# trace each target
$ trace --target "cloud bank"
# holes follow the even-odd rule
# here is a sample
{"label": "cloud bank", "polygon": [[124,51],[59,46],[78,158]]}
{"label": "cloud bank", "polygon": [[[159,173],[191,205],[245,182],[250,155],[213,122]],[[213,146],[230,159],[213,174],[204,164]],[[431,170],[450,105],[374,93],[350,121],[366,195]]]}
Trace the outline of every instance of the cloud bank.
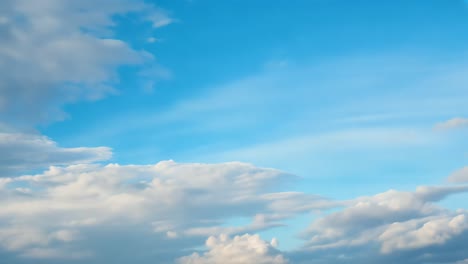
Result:
{"label": "cloud bank", "polygon": [[[333,202],[321,197],[300,193],[280,192],[281,186],[295,177],[277,170],[260,168],[245,163],[199,164],[179,164],[172,161],[165,161],[152,165],[131,165],[123,166],[115,164],[103,165],[84,164],[65,167],[53,167],[41,174],[2,179],[0,183],[0,196],[5,197],[0,202],[0,247],[4,250],[15,253],[24,258],[59,258],[67,260],[70,256],[77,257],[76,251],[81,258],[93,256],[92,260],[109,260],[110,254],[119,254],[88,246],[94,241],[110,241],[139,233],[140,239],[153,241],[155,244],[173,240],[173,248],[166,248],[164,254],[182,250],[185,243],[195,246],[198,240],[225,233],[235,235],[247,232],[254,232],[282,225],[283,221],[298,214],[335,206]],[[225,226],[226,221],[240,217],[251,219],[251,224],[241,225],[235,228]],[[257,237],[242,237],[256,245],[260,243]],[[163,258],[159,254],[153,253],[153,259]],[[119,252],[119,246],[114,246],[111,251]],[[143,245],[139,251],[149,250]],[[234,239],[235,244],[242,243]],[[229,243],[222,239],[218,241]]]}
{"label": "cloud bank", "polygon": [[[429,263],[442,263],[462,261],[467,257],[463,247],[468,229],[468,212],[464,209],[454,210],[442,207],[437,203],[449,196],[467,192],[468,185],[421,187],[412,192],[391,190],[371,196],[360,197],[345,201],[334,201],[315,195],[284,190],[287,182],[294,181],[296,177],[280,171],[237,162],[214,164],[182,163],[163,161],[153,165],[85,164],[51,168],[40,174],[0,178],[0,191],[0,253],[12,256],[16,263],[95,263],[109,262],[122,263],[136,260],[140,263],[206,263],[355,263],[372,260],[392,264],[400,258],[407,258],[406,263],[421,263],[422,259]],[[279,251],[276,238],[269,243],[261,239],[257,233],[286,225],[289,220],[314,212],[322,212],[301,235],[305,241],[304,247],[291,251]],[[236,225],[232,221],[240,218],[250,220]],[[195,249],[205,241],[206,250]]]}

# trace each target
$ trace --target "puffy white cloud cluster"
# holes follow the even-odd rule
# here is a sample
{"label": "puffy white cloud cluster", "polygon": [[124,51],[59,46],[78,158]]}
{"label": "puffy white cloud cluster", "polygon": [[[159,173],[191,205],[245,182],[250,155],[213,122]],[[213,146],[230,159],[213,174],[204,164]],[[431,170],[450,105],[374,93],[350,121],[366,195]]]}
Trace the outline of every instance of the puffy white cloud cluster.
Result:
{"label": "puffy white cloud cluster", "polygon": [[[179,164],[172,161],[165,161],[152,165],[124,165],[110,164],[105,166],[89,164],[60,167],[53,167],[41,174],[1,179],[0,189],[0,247],[8,251],[12,251],[24,256],[39,256],[68,257],[71,249],[75,256],[87,256],[104,252],[94,252],[95,248],[85,245],[95,238],[96,230],[108,230],[96,240],[105,241],[116,236],[122,239],[130,233],[134,234],[141,229],[140,240],[151,239],[161,241],[173,240],[178,241],[178,248],[191,239],[204,239],[209,236],[223,233],[236,234],[256,231],[280,225],[282,221],[299,213],[332,206],[335,204],[320,197],[297,193],[280,193],[278,189],[284,182],[294,177],[277,170],[260,168],[247,164],[237,162],[217,164]],[[243,226],[231,227],[224,226],[225,222],[239,217],[246,217],[252,219],[252,223]],[[119,251],[118,245],[112,250]]]}
{"label": "puffy white cloud cluster", "polygon": [[[0,252],[8,252],[25,260],[72,261],[79,263],[99,263],[119,260],[124,263],[139,255],[141,264],[156,260],[160,263],[219,263],[342,263],[346,260],[355,263],[372,257],[384,263],[393,263],[400,254],[428,249],[434,257],[443,252],[454,256],[436,259],[420,252],[408,258],[408,263],[417,263],[424,257],[436,264],[451,259],[455,262],[466,257],[459,248],[468,229],[468,212],[462,209],[454,211],[439,206],[437,202],[449,195],[468,191],[468,186],[422,187],[413,192],[391,190],[375,195],[337,203],[320,197],[301,193],[283,192],[278,188],[295,177],[277,170],[260,168],[248,164],[235,162],[216,164],[179,164],[172,161],[165,161],[152,165],[108,165],[86,164],[63,167],[53,167],[41,174],[0,179]],[[304,249],[294,252],[283,253],[276,249],[277,241],[265,242],[257,235],[248,235],[280,225],[301,213],[334,207],[341,204],[345,207],[315,220],[307,232],[308,241]],[[250,219],[251,223],[235,226],[226,224],[240,217]],[[207,238],[206,251],[186,254]],[[443,250],[430,250],[434,247],[448,247]],[[327,254],[333,254],[333,258],[327,259]]]}
{"label": "puffy white cloud cluster", "polygon": [[313,251],[379,245],[381,253],[388,254],[401,250],[405,251],[437,245],[442,245],[451,240],[461,236],[468,231],[468,214],[465,210],[452,211],[444,208],[434,203],[449,195],[468,191],[468,186],[450,186],[446,187],[420,187],[414,192],[404,192],[392,190],[369,197],[363,197],[350,201],[348,206],[342,210],[325,216],[313,222],[305,236],[309,237],[308,248]]}
{"label": "puffy white cloud cluster", "polygon": [[216,264],[220,263],[229,264],[283,264],[288,263],[287,259],[277,250],[275,249],[277,242],[275,238],[269,243],[261,239],[259,235],[253,235],[245,234],[241,236],[236,236],[231,239],[226,235],[214,236],[210,236],[206,242],[206,246],[210,249],[202,255],[195,253],[189,256],[183,257],[178,260],[178,264]]}
{"label": "puffy white cloud cluster", "polygon": [[405,250],[425,247],[433,245],[440,245],[445,243],[452,238],[461,235],[464,231],[468,230],[468,214],[459,212],[459,214],[449,215],[444,215],[436,216],[420,219],[411,220],[403,222],[397,222],[390,224],[378,238],[382,245],[381,251],[384,253],[390,253],[396,250]]}

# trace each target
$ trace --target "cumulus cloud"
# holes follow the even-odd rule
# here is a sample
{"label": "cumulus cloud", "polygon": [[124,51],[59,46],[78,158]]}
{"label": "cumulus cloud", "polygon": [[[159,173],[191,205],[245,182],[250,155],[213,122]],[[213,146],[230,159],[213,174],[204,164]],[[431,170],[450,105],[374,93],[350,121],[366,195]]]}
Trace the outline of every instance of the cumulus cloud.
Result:
{"label": "cumulus cloud", "polygon": [[[463,238],[468,232],[468,212],[464,210],[451,211],[436,204],[449,195],[468,191],[468,186],[452,186],[420,187],[412,192],[392,190],[374,195],[341,202],[334,202],[319,196],[295,192],[284,192],[284,183],[296,179],[292,175],[273,169],[259,168],[249,164],[235,162],[215,164],[181,164],[171,161],[165,161],[152,165],[85,164],[51,168],[40,174],[0,179],[0,250],[15,255],[17,259],[35,261],[42,259],[59,263],[73,259],[74,263],[125,263],[138,256],[138,263],[212,263],[356,263],[371,259],[382,260],[381,263],[396,263],[398,256],[408,258],[407,263],[421,263],[422,256],[432,263],[456,262],[467,257],[459,245],[464,245]],[[315,220],[305,234],[307,242],[303,250],[282,253],[276,249],[277,241],[265,242],[256,234],[261,231],[284,225],[286,221],[303,213],[332,208],[343,205],[342,210],[334,211]],[[208,236],[206,251],[192,249],[201,245]],[[232,221],[241,218],[249,220],[233,226]],[[440,251],[452,256],[441,258]],[[444,249],[433,250],[434,246]]]}
{"label": "cumulus cloud", "polygon": [[173,21],[165,11],[140,1],[125,1],[95,0],[73,1],[43,0],[34,1],[20,0],[7,0],[0,3],[0,70],[2,74],[0,81],[0,120],[10,123],[22,122],[32,124],[42,121],[50,121],[64,118],[65,114],[60,109],[61,104],[83,100],[95,100],[115,92],[114,86],[119,81],[115,70],[122,65],[129,65],[153,64],[151,55],[143,51],[135,50],[125,42],[114,37],[115,17],[129,13],[137,13],[157,27],[168,25]]}
{"label": "cumulus cloud", "polygon": [[468,186],[449,186],[445,187],[419,187],[415,192],[405,192],[392,190],[369,197],[361,197],[350,201],[344,209],[327,215],[313,222],[304,236],[308,238],[307,251],[320,252],[320,251],[347,252],[346,248],[355,248],[362,253],[366,253],[369,258],[372,254],[379,256],[373,249],[378,246],[380,253],[392,256],[394,252],[408,251],[444,245],[453,240],[462,237],[468,229],[467,212],[463,210],[452,211],[435,204],[439,201],[449,195],[468,191]]}
{"label": "cumulus cloud", "polygon": [[[231,230],[231,234],[236,235],[246,230],[254,232],[280,225],[282,221],[301,213],[334,206],[334,203],[320,197],[296,193],[284,193],[279,190],[283,183],[295,178],[293,176],[274,169],[258,168],[252,165],[237,162],[217,164],[179,164],[172,161],[166,161],[151,165],[107,165],[87,164],[64,167],[53,167],[39,175],[28,175],[12,178],[4,178],[0,186],[0,248],[26,257],[32,252],[56,256],[68,256],[67,251],[92,253],[94,259],[106,262],[110,254],[108,250],[87,246],[93,241],[106,241],[138,235],[138,239],[155,241],[154,243],[173,241],[173,249],[165,248],[165,253],[175,251],[180,252],[186,242],[195,247],[196,241],[221,234],[225,230],[221,228],[227,221],[240,217],[251,218],[253,223]],[[113,245],[112,251],[119,251],[119,246]],[[148,250],[142,243],[139,250]]]}
{"label": "cumulus cloud", "polygon": [[36,134],[20,133],[4,133],[0,132],[0,153],[6,153],[0,157],[0,177],[5,177],[12,174],[27,170],[39,169],[53,165],[68,165],[78,163],[87,163],[109,159],[112,154],[111,149],[107,147],[103,147],[89,148],[85,147],[73,148],[64,148],[60,147],[52,140],[44,136]]}
{"label": "cumulus cloud", "polygon": [[198,253],[193,253],[192,255],[180,258],[178,261],[179,264],[215,264],[219,263],[232,264],[283,264],[288,263],[287,259],[277,250],[275,249],[276,239],[269,243],[261,239],[259,235],[253,235],[245,234],[241,236],[236,236],[232,239],[226,235],[214,236],[209,237],[205,244],[209,250],[201,255]]}
{"label": "cumulus cloud", "polygon": [[448,181],[451,182],[468,182],[468,167],[465,167],[461,169],[456,171],[449,176]]}
{"label": "cumulus cloud", "polygon": [[468,118],[464,118],[458,117],[457,118],[453,118],[443,122],[436,124],[435,127],[438,130],[450,130],[455,129],[464,128],[468,127]]}
{"label": "cumulus cloud", "polygon": [[428,219],[420,219],[403,222],[396,222],[392,224],[379,236],[379,240],[382,244],[381,252],[385,253],[390,253],[396,250],[406,250],[425,247],[437,244],[443,244],[454,237],[461,235],[464,231],[468,230],[468,217],[465,213],[455,215],[445,215],[436,217],[432,217]]}

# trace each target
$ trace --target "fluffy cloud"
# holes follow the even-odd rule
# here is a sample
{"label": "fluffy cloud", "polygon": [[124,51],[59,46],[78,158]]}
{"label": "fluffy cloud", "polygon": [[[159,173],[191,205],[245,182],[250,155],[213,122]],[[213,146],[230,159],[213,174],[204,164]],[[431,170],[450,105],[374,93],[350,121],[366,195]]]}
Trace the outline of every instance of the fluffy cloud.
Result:
{"label": "fluffy cloud", "polygon": [[[63,167],[53,167],[41,174],[0,179],[0,251],[15,255],[15,263],[31,263],[42,259],[48,263],[62,263],[73,259],[74,263],[125,263],[138,258],[138,263],[171,263],[175,260],[180,263],[343,263],[357,263],[371,259],[384,263],[396,263],[399,257],[407,259],[406,263],[421,263],[421,257],[432,263],[454,262],[468,258],[461,246],[466,243],[463,239],[468,232],[468,212],[464,210],[451,211],[436,204],[439,200],[453,194],[468,191],[468,186],[420,187],[413,192],[391,190],[372,196],[340,202],[333,202],[318,196],[295,192],[283,192],[284,183],[296,179],[292,175],[273,169],[259,168],[248,164],[235,162],[216,164],[179,164],[172,161],[164,161],[153,165],[82,164]],[[275,249],[277,241],[267,242],[252,234],[284,224],[288,220],[302,213],[331,208],[344,205],[342,210],[332,212],[314,221],[306,233],[307,242],[303,250],[282,253]],[[207,251],[189,254],[207,238]],[[231,220],[250,219],[250,223],[233,225]]]}
{"label": "fluffy cloud", "polygon": [[40,0],[36,1],[18,0],[7,0],[0,3],[0,69],[2,73],[0,80],[0,120],[9,123],[22,123],[33,124],[39,121],[49,121],[63,118],[64,114],[59,110],[62,104],[79,100],[94,100],[116,91],[113,87],[118,81],[116,70],[119,66],[127,64],[153,64],[151,55],[143,51],[135,50],[125,42],[113,37],[114,17],[129,13],[137,13],[156,27],[165,26],[173,21],[165,11],[139,1],[84,0],[80,1]]}
{"label": "fluffy cloud", "polygon": [[283,264],[288,263],[287,259],[275,249],[277,243],[276,238],[269,243],[261,239],[259,235],[252,235],[247,234],[240,236],[236,236],[232,239],[225,235],[220,235],[219,237],[213,236],[209,237],[205,244],[210,250],[202,255],[195,253],[189,256],[180,258],[178,263],[183,264],[215,264],[219,263],[232,264],[247,264],[251,263],[260,264]]}
{"label": "fluffy cloud", "polygon": [[[468,214],[465,210],[452,211],[439,206],[435,202],[439,201],[449,195],[468,191],[468,186],[450,186],[446,187],[419,187],[415,192],[404,192],[392,190],[369,197],[361,197],[351,201],[344,209],[325,216],[313,222],[305,236],[308,240],[306,251],[317,252],[332,252],[336,254],[346,252],[358,263],[359,259],[359,252],[367,255],[367,259],[376,258],[385,259],[391,263],[395,261],[394,257],[402,252],[413,252],[417,250],[429,248],[433,246],[443,246],[454,240],[462,238],[468,230]],[[446,263],[436,261],[438,251],[434,251],[431,256],[431,263]],[[341,263],[337,258],[333,260],[327,259],[327,263]],[[425,254],[420,252],[410,258],[417,259]],[[355,252],[349,252],[348,248],[355,248]],[[451,249],[459,247],[460,243]],[[408,259],[408,264],[413,262]]]}
{"label": "fluffy cloud", "polygon": [[104,147],[88,148],[84,147],[74,148],[60,148],[55,142],[48,138],[37,134],[19,133],[4,133],[0,132],[0,153],[8,153],[0,156],[0,177],[4,177],[9,174],[13,174],[20,171],[37,169],[54,165],[66,165],[78,163],[87,163],[109,159],[112,155],[110,148]]}
{"label": "fluffy cloud", "polygon": [[417,248],[427,247],[432,245],[443,244],[452,238],[461,235],[464,231],[468,230],[468,215],[465,213],[461,213],[456,215],[444,215],[435,217],[431,217],[427,219],[419,219],[402,222],[396,222],[387,227],[385,231],[379,236],[379,241],[383,244],[381,249],[383,253],[390,253],[396,250],[405,250]]}
{"label": "fluffy cloud", "polygon": [[[278,187],[295,177],[276,170],[260,168],[245,163],[201,164],[178,164],[172,161],[166,161],[153,165],[131,165],[123,166],[112,164],[106,166],[88,164],[63,167],[52,167],[42,174],[3,179],[0,185],[0,246],[4,250],[24,256],[36,254],[67,257],[69,252],[74,252],[85,259],[91,254],[96,261],[110,261],[110,251],[89,246],[92,241],[112,241],[137,235],[139,240],[150,240],[156,243],[174,243],[172,249],[168,245],[161,254],[168,254],[174,251],[179,252],[185,246],[196,246],[199,240],[209,236],[223,234],[226,221],[240,217],[251,218],[253,223],[232,229],[228,232],[235,235],[247,231],[253,232],[281,225],[283,220],[305,212],[335,206],[332,202],[317,196],[309,196],[304,194],[279,192]],[[140,251],[148,250],[142,243],[138,242]],[[112,250],[119,252],[119,246],[113,245]]]}
{"label": "fluffy cloud", "polygon": [[459,118],[453,118],[443,122],[436,124],[435,128],[439,130],[448,130],[457,129],[459,128],[468,127],[468,118],[463,118],[457,117]]}

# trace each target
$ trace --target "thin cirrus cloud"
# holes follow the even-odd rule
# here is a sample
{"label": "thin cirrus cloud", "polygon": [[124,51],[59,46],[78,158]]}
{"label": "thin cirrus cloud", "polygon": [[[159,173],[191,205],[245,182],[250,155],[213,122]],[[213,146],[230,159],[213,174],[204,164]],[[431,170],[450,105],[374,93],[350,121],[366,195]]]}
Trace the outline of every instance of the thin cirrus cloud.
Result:
{"label": "thin cirrus cloud", "polygon": [[[310,119],[331,124],[347,120],[358,124],[367,123],[376,124],[386,119],[413,119],[417,117],[426,117],[432,115],[435,107],[441,108],[438,113],[449,114],[461,108],[464,104],[466,97],[451,95],[458,93],[462,88],[454,84],[445,97],[440,97],[436,94],[437,88],[447,82],[463,84],[468,83],[466,76],[459,73],[458,64],[448,65],[446,70],[440,70],[435,63],[423,57],[419,58],[406,59],[407,55],[401,54],[397,56],[353,56],[327,61],[320,61],[310,65],[283,65],[280,69],[264,67],[254,74],[213,87],[204,87],[203,93],[178,100],[156,114],[144,109],[132,109],[122,118],[104,121],[111,126],[114,134],[123,133],[129,129],[128,121],[137,129],[149,129],[157,125],[171,124],[182,128],[188,134],[194,133],[198,134],[229,131],[234,128],[254,127],[259,129],[274,117],[275,121],[279,124],[308,131],[314,123],[305,125],[303,121]],[[392,93],[382,95],[374,90],[375,86],[382,86],[389,90],[398,89],[405,90],[406,97],[402,98]],[[409,81],[397,85],[388,79],[404,79],[415,78],[414,83]],[[333,98],[338,91],[346,96],[324,102],[323,98]],[[284,107],[278,107],[278,103],[291,106],[285,114]],[[321,110],[318,114],[312,106],[320,106]],[[420,68],[418,72],[412,72],[412,68]],[[421,92],[424,88],[425,93],[421,99]],[[338,90],[341,87],[346,87],[345,91]],[[409,76],[410,71],[417,77]],[[98,135],[100,131],[91,131]],[[229,114],[229,119],[224,118]],[[431,76],[427,81],[427,75]],[[371,115],[368,109],[372,109]]]}
{"label": "thin cirrus cloud", "polygon": [[440,130],[453,130],[457,129],[466,128],[468,127],[468,118],[466,118],[456,117],[443,122],[441,122],[435,125],[435,129]]}
{"label": "thin cirrus cloud", "polygon": [[[157,111],[144,107],[131,109],[126,113],[102,121],[99,126],[89,126],[85,133],[76,136],[81,140],[98,138],[112,143],[112,138],[125,137],[135,132],[152,137],[159,149],[167,149],[175,153],[177,159],[193,161],[218,162],[225,160],[240,160],[268,166],[273,166],[304,175],[317,169],[307,164],[321,166],[330,162],[329,154],[359,151],[368,153],[373,149],[372,158],[378,158],[398,148],[416,152],[424,148],[429,148],[448,140],[444,135],[427,129],[427,124],[421,124],[420,119],[432,120],[434,115],[449,116],[463,108],[466,97],[453,95],[461,92],[460,84],[468,83],[466,76],[459,73],[458,64],[447,62],[448,66],[442,70],[433,62],[424,57],[396,56],[370,56],[354,56],[302,65],[280,63],[280,68],[264,67],[256,73],[212,87],[205,87],[202,92],[188,95],[167,104]],[[453,84],[444,96],[437,95],[437,88],[448,82]],[[178,143],[181,136],[187,139],[187,147],[173,150],[172,146]],[[405,92],[405,98],[396,93],[382,93],[374,87],[384,87],[383,91],[401,90]],[[139,141],[133,143],[137,150],[148,149],[148,142]],[[199,138],[216,138],[217,144],[202,144]],[[391,158],[399,158],[401,154],[393,154]],[[102,123],[108,130],[101,130]],[[397,85],[393,80],[401,80]],[[147,90],[153,91],[150,84]],[[415,163],[408,158],[408,163]],[[307,163],[300,159],[308,159]]]}
{"label": "thin cirrus cloud", "polygon": [[162,9],[158,8],[156,9],[155,9],[149,14],[148,18],[152,23],[153,27],[158,28],[160,28],[166,26],[175,22],[177,22],[177,20],[170,16],[170,14],[166,11]]}

